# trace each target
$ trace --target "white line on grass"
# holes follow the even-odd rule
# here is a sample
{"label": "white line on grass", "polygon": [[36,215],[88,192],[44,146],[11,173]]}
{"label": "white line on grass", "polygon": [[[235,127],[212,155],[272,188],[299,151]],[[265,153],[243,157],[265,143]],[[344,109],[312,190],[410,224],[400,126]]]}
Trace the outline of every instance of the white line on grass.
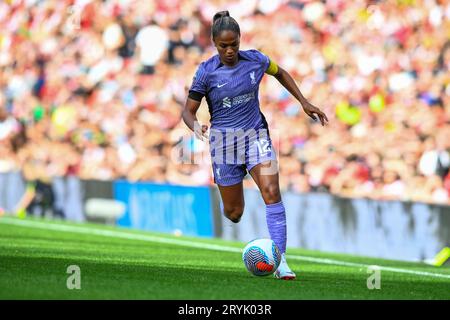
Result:
{"label": "white line on grass", "polygon": [[[242,250],[238,248],[192,241],[167,238],[157,236],[129,233],[125,231],[118,231],[99,229],[89,227],[52,224],[36,221],[20,220],[4,217],[0,219],[0,223],[46,230],[51,230],[63,232],[68,232],[109,237],[133,240],[139,240],[160,243],[177,245],[196,248],[238,253],[242,253]],[[367,268],[372,265],[342,261],[331,259],[310,257],[297,255],[287,255],[290,259],[306,261],[314,263],[334,265],[362,268]],[[423,276],[443,278],[450,279],[450,275],[444,274],[412,270],[383,266],[379,266],[380,270]]]}

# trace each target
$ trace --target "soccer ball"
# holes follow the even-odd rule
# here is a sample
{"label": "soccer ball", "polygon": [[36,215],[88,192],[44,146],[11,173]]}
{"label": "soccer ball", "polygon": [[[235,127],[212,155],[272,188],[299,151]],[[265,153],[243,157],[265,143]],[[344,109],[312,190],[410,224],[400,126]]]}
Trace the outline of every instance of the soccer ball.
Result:
{"label": "soccer ball", "polygon": [[245,247],[243,251],[242,257],[245,265],[249,272],[256,276],[264,276],[272,274],[276,271],[280,263],[281,259],[281,254],[277,246],[272,239],[268,239],[263,238],[261,239],[256,239],[249,242]]}

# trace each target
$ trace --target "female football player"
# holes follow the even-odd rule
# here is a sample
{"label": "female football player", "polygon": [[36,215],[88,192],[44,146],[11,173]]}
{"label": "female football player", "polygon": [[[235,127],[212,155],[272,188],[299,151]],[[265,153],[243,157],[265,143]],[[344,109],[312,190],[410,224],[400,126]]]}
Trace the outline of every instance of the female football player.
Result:
{"label": "female football player", "polygon": [[[300,103],[305,113],[314,120],[318,118],[323,126],[328,120],[324,113],[305,99],[291,76],[267,56],[256,50],[239,51],[241,33],[238,23],[230,16],[227,10],[215,14],[212,27],[212,39],[218,54],[200,64],[192,83],[182,116],[185,123],[200,139],[209,139],[211,152],[214,180],[220,191],[225,216],[235,223],[239,222],[244,210],[243,179],[248,172],[254,180],[260,191],[266,206],[266,220],[271,238],[281,251],[282,257],[280,265],[273,275],[280,279],[295,279],[295,274],[287,265],[285,256],[287,236],[285,209],[280,194],[277,158],[272,146],[267,123],[260,109],[258,97],[259,84],[265,73],[274,76]],[[208,126],[199,124],[196,115],[203,97],[206,99],[211,117],[211,128],[208,132]]]}

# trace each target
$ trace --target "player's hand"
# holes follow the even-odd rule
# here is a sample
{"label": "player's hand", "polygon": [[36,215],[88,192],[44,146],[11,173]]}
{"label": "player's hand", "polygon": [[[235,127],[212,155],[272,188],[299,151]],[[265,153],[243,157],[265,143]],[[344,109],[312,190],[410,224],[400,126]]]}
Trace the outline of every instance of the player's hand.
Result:
{"label": "player's hand", "polygon": [[195,136],[200,140],[203,141],[208,141],[209,139],[208,126],[206,125],[196,125],[194,129]]}
{"label": "player's hand", "polygon": [[315,121],[317,121],[317,116],[320,120],[323,127],[327,121],[328,123],[328,119],[326,115],[318,108],[306,101],[302,106],[305,113]]}

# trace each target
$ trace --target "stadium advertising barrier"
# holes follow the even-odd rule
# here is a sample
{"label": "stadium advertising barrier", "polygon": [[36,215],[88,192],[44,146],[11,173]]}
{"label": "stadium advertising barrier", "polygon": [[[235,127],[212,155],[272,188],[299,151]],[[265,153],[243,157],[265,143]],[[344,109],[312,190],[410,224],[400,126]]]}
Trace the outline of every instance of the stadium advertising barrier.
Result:
{"label": "stadium advertising barrier", "polygon": [[84,194],[84,189],[82,184],[82,180],[75,176],[70,175],[65,177],[54,177],[52,181],[52,188],[55,195],[55,206],[64,212],[65,219],[73,221],[81,222],[85,221],[83,196]]}
{"label": "stadium advertising barrier", "polygon": [[[288,247],[299,247],[307,249],[329,252],[342,253],[391,259],[413,261],[432,259],[443,247],[450,246],[450,207],[397,201],[377,201],[366,199],[346,199],[320,193],[301,194],[285,193],[283,199],[287,214]],[[239,223],[235,224],[222,217],[223,228],[220,235],[223,239],[246,241],[261,237],[270,237],[267,228],[265,214],[265,206],[258,190],[248,189],[244,191],[246,203],[243,217]]]}
{"label": "stadium advertising barrier", "polygon": [[179,186],[146,182],[140,182],[132,183],[125,181],[117,181],[113,184],[115,199],[120,201],[126,204],[125,214],[117,220],[117,225],[145,230],[192,236],[214,237],[213,207],[209,187],[197,187]]}
{"label": "stadium advertising barrier", "polygon": [[113,188],[113,181],[97,180],[81,180],[83,193],[83,200],[84,204],[88,199],[96,198],[107,199],[114,199]]}
{"label": "stadium advertising barrier", "polygon": [[[65,219],[80,222],[85,220],[83,212],[83,200],[82,198],[84,189],[81,184],[81,180],[75,176],[69,176],[65,177],[54,177],[51,182],[52,196],[51,208],[59,210],[63,213]],[[0,172],[0,209],[4,210],[9,213],[15,213],[16,208],[26,191],[26,183],[20,171]]]}
{"label": "stadium advertising barrier", "polygon": [[10,171],[6,172],[0,172],[0,208],[8,212],[14,212],[17,205],[25,192],[25,183],[23,179],[20,171]]}

